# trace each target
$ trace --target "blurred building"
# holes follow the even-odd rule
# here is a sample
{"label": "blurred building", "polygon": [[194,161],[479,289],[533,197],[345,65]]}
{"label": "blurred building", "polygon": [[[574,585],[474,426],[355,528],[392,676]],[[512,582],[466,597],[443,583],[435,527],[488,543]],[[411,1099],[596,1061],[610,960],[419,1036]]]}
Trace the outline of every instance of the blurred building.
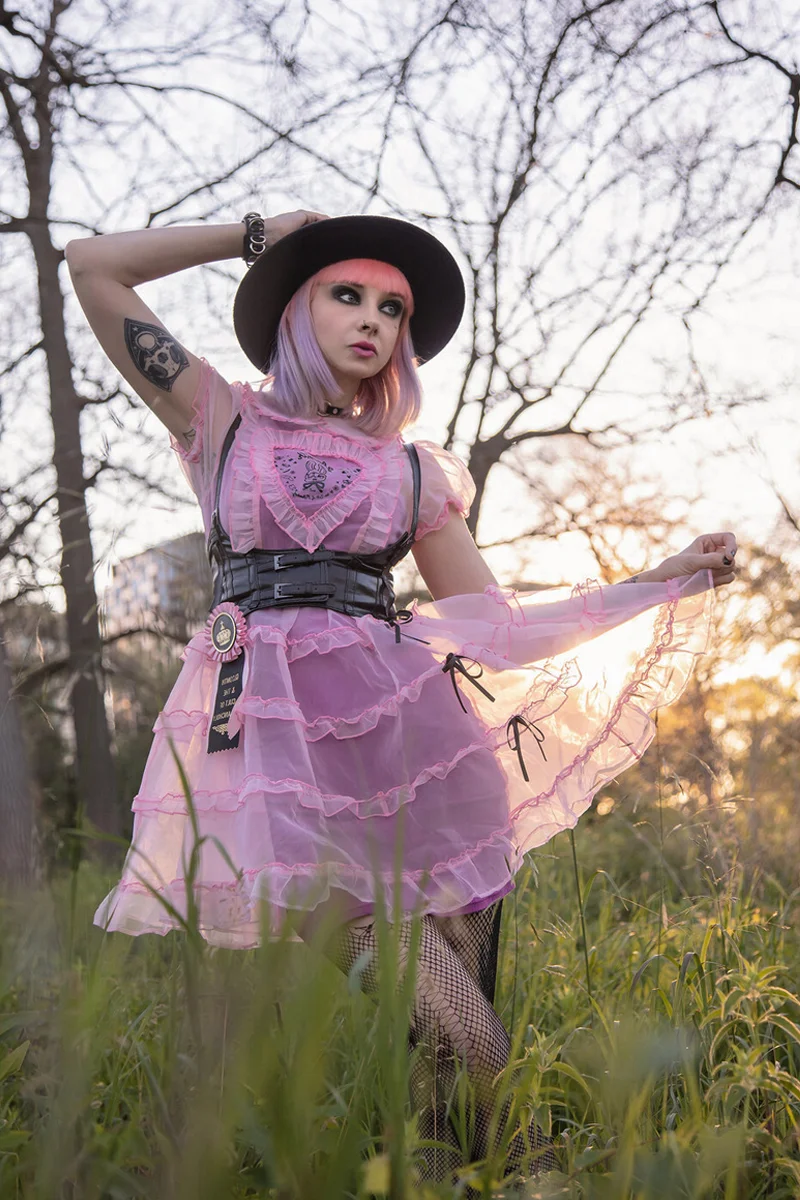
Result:
{"label": "blurred building", "polygon": [[206,554],[204,534],[197,532],[163,542],[136,555],[121,560],[112,570],[112,581],[105,594],[102,606],[105,636],[115,638],[142,631],[180,643],[189,639],[205,622],[211,599],[211,575]]}

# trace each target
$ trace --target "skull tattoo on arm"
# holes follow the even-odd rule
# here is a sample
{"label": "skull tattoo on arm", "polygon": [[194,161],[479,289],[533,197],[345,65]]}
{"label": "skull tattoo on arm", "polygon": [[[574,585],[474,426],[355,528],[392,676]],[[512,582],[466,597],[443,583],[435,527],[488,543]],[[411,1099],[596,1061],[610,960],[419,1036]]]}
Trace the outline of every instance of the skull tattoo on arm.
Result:
{"label": "skull tattoo on arm", "polygon": [[183,348],[169,333],[159,326],[124,318],[124,332],[125,342],[132,359],[139,372],[159,389],[169,392],[181,372],[189,366],[189,360]]}

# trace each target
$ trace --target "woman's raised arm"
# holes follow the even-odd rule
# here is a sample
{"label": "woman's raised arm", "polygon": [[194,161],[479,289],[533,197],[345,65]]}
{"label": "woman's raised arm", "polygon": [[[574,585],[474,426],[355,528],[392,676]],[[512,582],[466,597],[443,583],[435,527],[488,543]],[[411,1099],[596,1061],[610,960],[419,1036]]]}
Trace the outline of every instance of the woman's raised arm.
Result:
{"label": "woman's raised arm", "polygon": [[[192,405],[199,381],[200,360],[178,341],[133,290],[138,285],[205,263],[242,257],[245,223],[239,222],[230,224],[186,226],[110,234],[69,242],[65,253],[76,294],[91,327],[107,356],[148,406],[185,448],[190,448]],[[302,225],[320,219],[320,214],[300,210],[265,220],[266,242],[271,243]]]}
{"label": "woman's raised arm", "polygon": [[190,446],[192,405],[199,381],[200,360],[176,340],[133,289],[140,284],[175,273],[188,267],[241,256],[245,225],[235,224],[179,227],[112,234],[69,242],[65,253],[76,294],[91,327],[107,356],[159,419],[187,450]]}

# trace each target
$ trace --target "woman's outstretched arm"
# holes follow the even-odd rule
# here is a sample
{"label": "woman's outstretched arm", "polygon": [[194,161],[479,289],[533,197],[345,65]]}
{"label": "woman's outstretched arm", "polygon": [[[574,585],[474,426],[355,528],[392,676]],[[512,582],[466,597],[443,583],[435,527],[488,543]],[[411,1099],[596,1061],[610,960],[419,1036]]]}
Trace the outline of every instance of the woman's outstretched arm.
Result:
{"label": "woman's outstretched arm", "polygon": [[[462,516],[454,512],[442,528],[426,535],[415,544],[413,552],[417,566],[434,600],[441,600],[451,596],[481,593],[496,580],[475,544]],[[736,572],[734,561],[737,545],[734,533],[726,531],[701,536],[679,554],[669,557],[657,567],[639,574],[627,582],[658,583],[673,579],[690,577],[701,571],[710,571],[715,588],[733,582]]]}
{"label": "woman's outstretched arm", "polygon": [[[548,600],[547,591],[535,596],[518,593],[515,605],[508,605],[502,592],[490,595],[488,604],[484,592],[494,581],[461,516],[455,513],[442,528],[425,535],[413,547],[417,565],[434,599],[438,615],[444,618],[448,632],[467,641],[476,660],[495,666],[525,666],[570,651],[654,607],[730,583],[735,577],[736,537],[728,531],[701,536],[684,551],[630,581],[601,588],[578,589],[574,594]],[[497,635],[486,642],[486,621],[495,626]],[[427,610],[420,612],[424,624]]]}
{"label": "woman's outstretched arm", "polygon": [[[246,226],[241,222],[230,224],[187,226],[119,233],[72,241],[66,246],[66,257],[76,294],[91,327],[107,356],[148,406],[185,448],[190,449],[192,405],[199,381],[200,360],[180,343],[134,291],[138,285],[202,264],[241,257]],[[320,214],[299,210],[264,221],[268,244],[305,224],[320,219]]]}

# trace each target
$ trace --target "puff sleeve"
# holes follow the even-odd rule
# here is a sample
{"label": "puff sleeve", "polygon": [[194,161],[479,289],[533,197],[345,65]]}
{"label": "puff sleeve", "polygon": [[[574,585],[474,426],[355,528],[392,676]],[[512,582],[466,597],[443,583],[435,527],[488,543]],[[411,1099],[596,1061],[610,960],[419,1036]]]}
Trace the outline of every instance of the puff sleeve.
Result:
{"label": "puff sleeve", "polygon": [[419,454],[421,473],[420,511],[417,532],[418,539],[444,526],[453,510],[465,517],[468,515],[476,490],[474,481],[463,461],[453,454],[432,442],[418,441],[415,445]]}

